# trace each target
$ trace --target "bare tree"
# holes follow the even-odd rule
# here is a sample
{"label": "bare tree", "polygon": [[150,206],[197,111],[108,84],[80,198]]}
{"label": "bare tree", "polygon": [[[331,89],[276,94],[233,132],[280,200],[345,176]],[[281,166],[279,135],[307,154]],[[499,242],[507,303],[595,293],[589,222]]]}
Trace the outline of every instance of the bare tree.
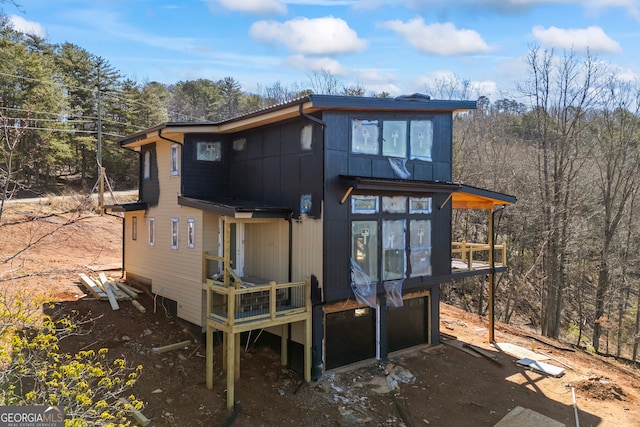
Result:
{"label": "bare tree", "polygon": [[542,51],[533,47],[528,54],[529,79],[519,90],[530,100],[531,108],[529,138],[538,147],[538,181],[541,215],[541,237],[548,242],[544,249],[542,262],[544,274],[542,278],[542,312],[541,319],[542,332],[546,337],[559,337],[564,293],[567,284],[566,269],[572,217],[576,198],[575,189],[578,173],[586,160],[589,148],[584,142],[583,135],[586,123],[585,114],[593,106],[598,94],[601,70],[597,61],[589,54],[581,62],[571,50],[558,57],[553,51]]}
{"label": "bare tree", "polygon": [[18,186],[18,182],[14,177],[14,173],[17,168],[16,164],[19,145],[28,127],[28,118],[11,120],[0,110],[0,172],[0,221],[1,221],[6,201],[12,198]]}

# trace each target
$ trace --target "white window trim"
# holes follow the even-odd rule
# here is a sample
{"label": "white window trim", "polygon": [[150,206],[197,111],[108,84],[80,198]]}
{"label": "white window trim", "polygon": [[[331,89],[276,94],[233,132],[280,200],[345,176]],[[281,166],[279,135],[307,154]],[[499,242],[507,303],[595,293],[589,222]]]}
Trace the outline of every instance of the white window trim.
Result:
{"label": "white window trim", "polygon": [[187,232],[188,248],[192,248],[191,249],[195,248],[195,219],[190,217],[187,221]]}
{"label": "white window trim", "polygon": [[170,230],[171,234],[171,249],[176,250],[179,248],[179,218],[172,218],[171,221],[171,226]]}
{"label": "white window trim", "polygon": [[180,168],[179,162],[180,164],[179,157],[179,148],[178,144],[172,144],[170,150],[170,168],[171,168],[170,172],[172,176],[176,176],[179,175],[179,166]]}

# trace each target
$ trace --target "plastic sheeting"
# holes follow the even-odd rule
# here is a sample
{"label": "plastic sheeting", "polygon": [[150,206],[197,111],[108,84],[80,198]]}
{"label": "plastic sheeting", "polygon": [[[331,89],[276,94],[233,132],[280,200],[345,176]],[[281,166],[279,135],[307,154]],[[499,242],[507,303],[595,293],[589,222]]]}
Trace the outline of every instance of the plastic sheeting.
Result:
{"label": "plastic sheeting", "polygon": [[402,292],[403,280],[396,280],[392,281],[388,281],[384,283],[385,295],[388,308],[389,307],[402,307],[403,305]]}
{"label": "plastic sheeting", "polygon": [[351,287],[358,303],[367,305],[373,308],[377,308],[376,293],[376,284],[371,282],[368,276],[360,266],[356,263],[354,259],[350,259],[351,269]]}
{"label": "plastic sheeting", "polygon": [[407,158],[388,157],[389,162],[392,169],[395,175],[399,178],[404,179],[408,179],[411,175],[411,174],[406,167]]}

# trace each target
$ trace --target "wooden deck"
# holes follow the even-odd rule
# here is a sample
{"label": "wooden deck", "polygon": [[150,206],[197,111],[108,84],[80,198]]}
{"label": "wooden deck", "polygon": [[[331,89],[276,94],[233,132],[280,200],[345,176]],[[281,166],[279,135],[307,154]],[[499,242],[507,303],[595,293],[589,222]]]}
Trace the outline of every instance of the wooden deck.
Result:
{"label": "wooden deck", "polygon": [[234,381],[240,377],[240,334],[244,332],[272,327],[281,326],[281,363],[287,365],[288,324],[303,321],[305,329],[304,358],[304,377],[307,382],[311,380],[311,282],[309,278],[300,282],[278,283],[274,281],[248,280],[238,277],[225,258],[204,254],[205,264],[211,261],[224,263],[224,273],[219,277],[206,279],[206,326],[207,330],[206,367],[206,380],[208,389],[213,387],[213,333],[217,330],[223,332],[223,367],[227,372],[227,408],[232,410],[234,403]]}
{"label": "wooden deck", "polygon": [[453,272],[458,271],[464,271],[483,270],[491,268],[492,260],[495,267],[502,267],[507,265],[506,254],[506,244],[504,243],[498,245],[494,245],[494,251],[492,253],[490,244],[459,242],[452,242],[452,254],[451,263]]}

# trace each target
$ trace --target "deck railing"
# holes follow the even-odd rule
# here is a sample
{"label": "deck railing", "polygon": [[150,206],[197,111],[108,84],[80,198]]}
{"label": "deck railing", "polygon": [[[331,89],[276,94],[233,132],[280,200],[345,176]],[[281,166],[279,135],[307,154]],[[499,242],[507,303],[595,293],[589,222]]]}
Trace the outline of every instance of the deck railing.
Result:
{"label": "deck railing", "polygon": [[[460,242],[452,242],[452,261],[464,264],[466,270],[486,269],[490,267],[489,262],[489,253],[491,250],[491,246],[487,244]],[[494,262],[495,266],[506,266],[506,243],[494,244]]]}

